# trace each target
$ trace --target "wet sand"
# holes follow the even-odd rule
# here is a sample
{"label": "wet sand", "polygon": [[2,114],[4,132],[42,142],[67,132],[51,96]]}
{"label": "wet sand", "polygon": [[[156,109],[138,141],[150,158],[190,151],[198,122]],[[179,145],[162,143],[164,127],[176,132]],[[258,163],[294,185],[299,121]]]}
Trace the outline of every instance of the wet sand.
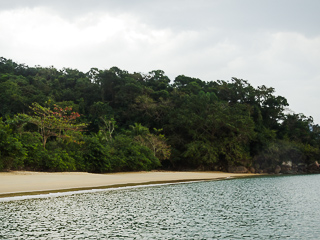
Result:
{"label": "wet sand", "polygon": [[70,191],[92,189],[128,186],[150,184],[161,183],[180,182],[193,181],[223,179],[252,176],[256,176],[259,174],[243,174],[219,172],[179,172],[161,171],[139,172],[122,173],[102,174],[96,174],[80,172],[61,172],[55,173],[39,172],[17,171],[10,172],[4,172],[0,173],[0,198],[4,197],[20,195],[26,195],[53,192]]}

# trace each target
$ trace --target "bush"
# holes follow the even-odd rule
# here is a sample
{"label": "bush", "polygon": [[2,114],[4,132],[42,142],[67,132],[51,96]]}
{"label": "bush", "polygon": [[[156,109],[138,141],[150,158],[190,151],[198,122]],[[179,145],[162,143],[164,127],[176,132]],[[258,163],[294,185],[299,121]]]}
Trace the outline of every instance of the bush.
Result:
{"label": "bush", "polygon": [[46,155],[45,165],[44,166],[46,170],[53,171],[75,171],[76,169],[75,164],[75,160],[68,154],[66,150],[59,148],[52,151],[50,151],[46,150],[47,154]]}
{"label": "bush", "polygon": [[0,119],[0,170],[15,170],[22,169],[24,165],[24,160],[26,157],[26,152],[21,143],[15,136],[10,128],[9,125],[5,125],[1,118]]}
{"label": "bush", "polygon": [[303,154],[295,143],[283,140],[279,140],[271,143],[262,151],[256,156],[255,157],[255,163],[260,165],[259,166],[263,169],[274,168],[278,165],[282,165],[282,162],[286,162],[290,161],[295,164],[298,164],[303,158]]}
{"label": "bush", "polygon": [[148,148],[139,144],[129,137],[124,135],[120,135],[115,138],[111,144],[112,149],[111,150],[111,163],[113,171],[131,171],[150,170],[155,168],[161,165],[159,159],[156,158],[151,150]]}
{"label": "bush", "polygon": [[161,166],[159,160],[155,157],[150,149],[141,145],[134,141],[130,136],[120,135],[116,137],[111,141],[106,141],[101,134],[94,134],[85,138],[85,148],[84,157],[87,171],[92,172],[96,172],[100,173],[105,172],[132,171],[146,170],[150,170],[156,167]]}
{"label": "bush", "polygon": [[23,133],[20,137],[20,140],[23,146],[27,153],[24,166],[25,166],[25,169],[30,170],[43,170],[45,165],[46,153],[45,149],[43,149],[43,146],[41,140],[41,136],[39,133],[35,132],[25,132],[27,133]]}
{"label": "bush", "polygon": [[85,146],[84,153],[83,157],[85,162],[85,167],[88,172],[95,172],[99,173],[106,172],[110,172],[111,170],[110,158],[109,153],[109,148],[106,144],[106,143],[99,134],[92,134],[94,135],[87,136],[84,138],[85,142]]}

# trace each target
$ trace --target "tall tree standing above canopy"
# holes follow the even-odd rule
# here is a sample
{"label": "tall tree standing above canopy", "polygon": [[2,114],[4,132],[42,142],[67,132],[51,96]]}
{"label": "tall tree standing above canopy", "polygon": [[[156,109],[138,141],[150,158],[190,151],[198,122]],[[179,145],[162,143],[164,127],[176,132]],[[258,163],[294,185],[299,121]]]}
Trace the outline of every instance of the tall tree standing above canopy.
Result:
{"label": "tall tree standing above canopy", "polygon": [[84,124],[76,124],[76,119],[81,116],[78,112],[73,112],[71,107],[62,108],[54,104],[54,111],[49,108],[44,107],[37,103],[33,103],[30,108],[33,112],[33,116],[28,116],[29,122],[33,123],[33,124],[37,125],[42,138],[43,147],[45,148],[48,138],[53,136],[60,138],[72,138],[72,135],[68,135],[68,132],[78,132],[87,126]]}

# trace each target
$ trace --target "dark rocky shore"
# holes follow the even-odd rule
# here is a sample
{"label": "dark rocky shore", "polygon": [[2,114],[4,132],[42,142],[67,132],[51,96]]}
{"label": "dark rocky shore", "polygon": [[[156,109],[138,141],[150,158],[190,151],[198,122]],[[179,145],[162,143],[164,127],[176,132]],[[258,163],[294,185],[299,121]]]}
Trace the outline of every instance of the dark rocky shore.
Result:
{"label": "dark rocky shore", "polygon": [[316,161],[311,164],[303,164],[305,163],[294,164],[290,161],[286,162],[284,162],[280,165],[276,165],[275,167],[264,168],[262,170],[259,165],[255,165],[255,167],[249,167],[249,168],[242,166],[232,166],[228,168],[228,172],[235,173],[258,173],[279,174],[313,174],[320,173],[320,166],[318,162],[319,161]]}

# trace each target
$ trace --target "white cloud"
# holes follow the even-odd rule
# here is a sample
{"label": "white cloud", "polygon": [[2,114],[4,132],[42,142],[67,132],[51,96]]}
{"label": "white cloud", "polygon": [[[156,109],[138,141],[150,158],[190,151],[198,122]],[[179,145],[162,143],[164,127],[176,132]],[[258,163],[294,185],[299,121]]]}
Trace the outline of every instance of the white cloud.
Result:
{"label": "white cloud", "polygon": [[240,51],[232,57],[234,59],[229,59],[227,67],[217,73],[222,75],[231,74],[236,77],[248,79],[251,84],[255,86],[264,84],[269,87],[275,87],[276,93],[287,98],[291,109],[298,113],[303,113],[306,115],[312,115],[317,123],[320,123],[320,114],[317,110],[319,101],[320,79],[319,68],[320,70],[320,36],[314,37],[307,37],[302,34],[294,32],[279,32],[273,33],[256,34],[255,41],[258,41],[262,47],[256,48],[252,51],[248,48],[241,48],[242,44],[236,47]]}
{"label": "white cloud", "polygon": [[163,69],[172,80],[180,74],[199,78],[206,81],[219,79],[228,80],[232,77],[247,79],[253,86],[264,85],[275,88],[278,94],[288,98],[292,110],[314,116],[316,121],[320,124],[320,114],[316,107],[319,101],[320,77],[320,34],[307,35],[297,31],[281,31],[277,29],[251,28],[231,30],[230,22],[236,22],[237,18],[231,16],[226,28],[223,22],[206,15],[207,27],[202,20],[200,13],[195,12],[193,18],[199,18],[200,27],[196,23],[190,28],[186,25],[180,28],[176,26],[183,23],[183,11],[179,11],[181,21],[177,23],[167,20],[168,24],[159,25],[161,15],[158,11],[155,22],[149,21],[143,16],[130,12],[117,11],[112,13],[105,9],[95,12],[84,12],[75,15],[71,18],[66,18],[49,8],[41,7],[14,9],[0,12],[0,51],[3,57],[32,66],[36,65],[47,66],[53,65],[58,68],[67,67],[76,68],[82,71],[87,71],[92,67],[104,69],[116,66],[131,72],[136,71],[146,72],[157,69]]}
{"label": "white cloud", "polygon": [[[78,63],[73,66],[78,66],[83,70],[91,67],[95,67],[85,55],[91,56],[94,63],[94,57],[100,57],[99,52],[109,54],[103,56],[107,61],[111,62],[128,53],[134,53],[144,48],[147,49],[160,44],[167,39],[168,32],[165,30],[157,30],[149,29],[147,25],[141,23],[134,17],[126,14],[115,16],[104,14],[97,15],[89,14],[76,19],[71,22],[56,15],[51,14],[51,12],[44,8],[36,8],[13,11],[0,12],[0,28],[1,32],[0,41],[2,46],[1,51],[4,56],[16,59],[21,59],[21,55],[30,64],[47,64],[59,67],[67,66],[75,60]],[[81,56],[83,60],[73,58],[70,54],[77,54]],[[91,51],[99,56],[90,54]],[[69,64],[66,60],[70,60]]]}
{"label": "white cloud", "polygon": [[296,112],[300,112],[306,115],[312,115],[317,123],[320,123],[320,114],[317,110],[318,108],[320,84],[320,77],[319,73],[320,65],[320,36],[310,38],[298,33],[278,33],[273,35],[273,40],[268,50],[264,56],[264,59],[267,65],[271,66],[271,75],[275,78],[274,85],[278,91],[282,95],[287,97],[291,106],[290,108]]}

